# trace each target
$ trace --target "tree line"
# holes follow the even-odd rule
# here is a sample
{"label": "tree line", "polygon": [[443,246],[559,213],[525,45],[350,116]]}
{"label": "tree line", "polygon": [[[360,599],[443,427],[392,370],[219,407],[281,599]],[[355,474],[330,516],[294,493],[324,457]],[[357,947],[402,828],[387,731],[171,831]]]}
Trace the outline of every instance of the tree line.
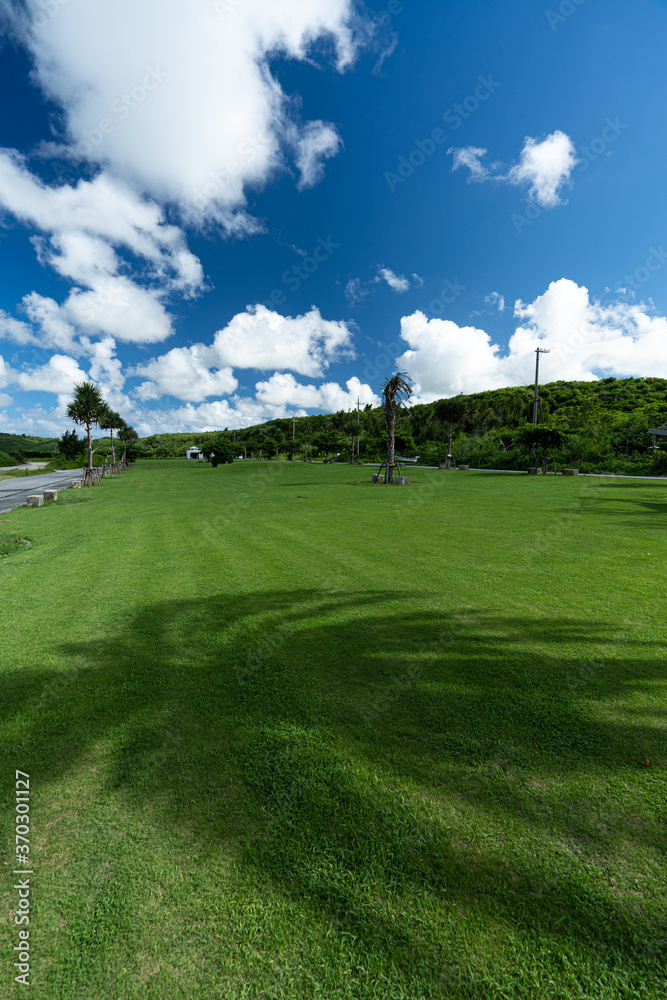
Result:
{"label": "tree line", "polygon": [[[66,411],[68,417],[76,424],[85,427],[86,437],[87,466],[84,473],[84,485],[93,485],[93,456],[95,451],[92,440],[92,428],[97,426],[110,432],[111,446],[111,471],[116,472],[119,467],[126,467],[128,459],[127,452],[139,438],[132,425],[128,425],[121,415],[112,409],[104,398],[98,385],[91,381],[75,384],[72,397]],[[59,442],[59,451],[71,460],[81,453],[81,443],[75,431],[64,432]],[[115,460],[114,431],[123,445],[123,452],[119,463]]]}
{"label": "tree line", "polygon": [[[652,377],[620,379],[610,377],[593,382],[558,381],[539,386],[538,428],[532,424],[534,386],[509,387],[397,408],[394,421],[395,449],[398,458],[419,456],[420,464],[446,466],[448,462],[483,468],[524,469],[549,457],[560,466],[576,466],[583,472],[611,472],[654,475],[667,474],[667,437],[663,450],[654,451],[648,430],[667,421],[667,380]],[[242,429],[195,433],[153,435],[138,442],[139,453],[147,457],[183,456],[189,444],[208,450],[216,440],[225,440],[234,455],[257,459],[311,459],[344,461],[385,462],[388,442],[384,407],[367,406],[359,410],[277,419]]]}

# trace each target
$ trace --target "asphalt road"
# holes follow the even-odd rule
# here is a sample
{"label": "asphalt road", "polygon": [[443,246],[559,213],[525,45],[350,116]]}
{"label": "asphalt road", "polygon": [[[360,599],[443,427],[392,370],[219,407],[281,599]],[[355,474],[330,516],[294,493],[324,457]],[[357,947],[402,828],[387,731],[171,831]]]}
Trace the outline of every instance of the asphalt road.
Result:
{"label": "asphalt road", "polygon": [[9,478],[0,482],[0,514],[26,504],[28,495],[39,494],[46,489],[60,489],[69,488],[73,481],[80,480],[83,474],[83,469],[78,469],[24,477]]}

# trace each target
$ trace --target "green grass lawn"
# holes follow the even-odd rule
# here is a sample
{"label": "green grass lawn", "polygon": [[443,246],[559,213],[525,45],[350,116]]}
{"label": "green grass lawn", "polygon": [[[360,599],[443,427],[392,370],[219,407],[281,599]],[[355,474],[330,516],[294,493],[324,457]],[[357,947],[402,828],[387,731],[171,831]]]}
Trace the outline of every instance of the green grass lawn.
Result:
{"label": "green grass lawn", "polygon": [[314,998],[325,1000],[621,998],[665,998],[667,933],[666,483],[410,470],[422,483],[403,488],[370,485],[370,468],[243,462],[219,468],[184,462],[145,462],[85,493],[92,501],[17,510],[0,517],[0,530],[33,542],[0,559],[0,691],[4,862],[1,997],[18,995],[11,963],[17,893],[13,888],[14,769],[30,773],[32,889],[30,915],[32,996],[54,1000]]}

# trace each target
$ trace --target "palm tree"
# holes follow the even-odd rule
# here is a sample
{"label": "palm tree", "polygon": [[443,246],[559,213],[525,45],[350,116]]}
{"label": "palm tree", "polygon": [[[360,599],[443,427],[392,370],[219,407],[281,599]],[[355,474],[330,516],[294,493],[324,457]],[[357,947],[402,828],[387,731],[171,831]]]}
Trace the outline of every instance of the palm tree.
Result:
{"label": "palm tree", "polygon": [[127,450],[128,444],[132,444],[138,440],[138,435],[135,429],[130,425],[124,423],[120,430],[118,435],[124,444],[123,454],[121,460],[123,466],[127,466]]}
{"label": "palm tree", "polygon": [[92,382],[75,383],[73,397],[67,408],[67,416],[76,423],[85,426],[87,435],[88,463],[84,478],[85,485],[92,485],[93,479],[93,452],[91,434],[91,427],[98,424],[103,417],[107,407],[98,385]]}
{"label": "palm tree", "polygon": [[112,472],[116,472],[116,465],[115,452],[113,438],[113,434],[114,430],[120,431],[125,424],[123,418],[115,411],[107,407],[104,413],[101,417],[99,423],[101,429],[110,431],[111,445]]}
{"label": "palm tree", "polygon": [[394,483],[395,453],[395,426],[397,407],[397,402],[408,401],[412,393],[411,380],[407,374],[398,372],[384,383],[382,392],[384,397],[385,424],[387,435],[386,468],[386,483]]}

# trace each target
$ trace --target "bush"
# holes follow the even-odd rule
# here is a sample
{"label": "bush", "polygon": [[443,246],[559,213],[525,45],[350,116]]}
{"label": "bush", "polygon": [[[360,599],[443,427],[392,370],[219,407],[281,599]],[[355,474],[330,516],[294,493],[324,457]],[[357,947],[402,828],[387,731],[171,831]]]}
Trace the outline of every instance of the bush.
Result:
{"label": "bush", "polygon": [[19,464],[15,458],[3,452],[0,452],[0,467],[13,466]]}

